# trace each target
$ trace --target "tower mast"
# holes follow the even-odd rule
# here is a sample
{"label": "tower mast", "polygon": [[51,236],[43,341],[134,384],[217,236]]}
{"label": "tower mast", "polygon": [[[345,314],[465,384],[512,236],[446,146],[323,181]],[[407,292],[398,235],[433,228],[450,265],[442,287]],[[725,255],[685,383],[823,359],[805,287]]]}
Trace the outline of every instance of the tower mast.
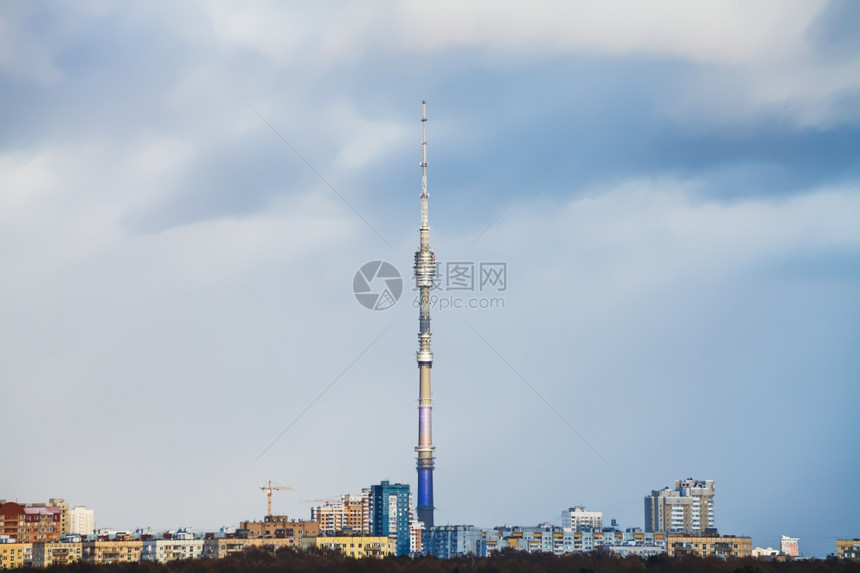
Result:
{"label": "tower mast", "polygon": [[419,348],[416,355],[419,372],[419,416],[417,456],[418,487],[417,492],[417,509],[418,519],[428,528],[433,526],[434,505],[433,496],[434,447],[432,443],[432,404],[430,380],[433,355],[431,348],[430,313],[430,293],[436,269],[435,255],[429,244],[428,202],[427,179],[426,101],[422,101],[422,160],[420,164],[422,171],[420,244],[419,250],[415,252],[414,273],[420,301],[418,338]]}

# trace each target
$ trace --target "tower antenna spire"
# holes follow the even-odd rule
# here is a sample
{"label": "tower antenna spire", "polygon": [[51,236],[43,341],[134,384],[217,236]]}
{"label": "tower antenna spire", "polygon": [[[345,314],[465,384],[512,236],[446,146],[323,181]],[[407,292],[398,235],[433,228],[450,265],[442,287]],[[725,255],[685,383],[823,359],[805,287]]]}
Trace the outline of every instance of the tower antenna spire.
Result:
{"label": "tower antenna spire", "polygon": [[[420,164],[422,171],[422,191],[420,196],[421,200],[421,230],[427,229],[427,239],[429,243],[428,205],[429,198],[427,180],[427,148],[426,127],[427,123],[426,110],[426,100],[422,102],[422,160]],[[422,242],[422,247],[430,247]],[[421,238],[423,242],[425,235],[422,233]]]}
{"label": "tower antenna spire", "polygon": [[426,529],[434,525],[433,474],[435,463],[435,448],[432,444],[432,404],[430,379],[433,357],[431,346],[430,315],[430,291],[436,271],[436,257],[429,245],[429,234],[427,176],[426,101],[422,101],[422,160],[420,164],[422,171],[421,210],[420,245],[414,259],[414,273],[420,301],[419,314],[419,348],[416,354],[419,371],[419,408],[418,445],[415,449],[417,456],[418,487],[417,492],[417,509],[418,519],[423,522]]}

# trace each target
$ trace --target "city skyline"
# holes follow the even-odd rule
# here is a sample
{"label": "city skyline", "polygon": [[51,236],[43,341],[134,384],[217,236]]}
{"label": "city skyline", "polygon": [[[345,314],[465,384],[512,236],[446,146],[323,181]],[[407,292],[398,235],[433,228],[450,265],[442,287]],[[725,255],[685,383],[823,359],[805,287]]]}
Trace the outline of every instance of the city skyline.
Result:
{"label": "city skyline", "polygon": [[[855,537],[860,500],[828,492],[849,491],[857,480],[860,288],[860,53],[851,23],[860,17],[855,3],[837,1],[788,6],[773,1],[692,8],[683,3],[519,4],[326,6],[11,3],[0,6],[0,88],[4,129],[0,139],[0,399],[0,456],[0,497],[34,502],[56,496],[95,509],[97,526],[212,529],[264,514],[266,480],[295,489],[274,494],[274,513],[308,515],[306,499],[329,497],[386,479],[415,486],[415,295],[410,282],[415,240],[420,101],[428,100],[433,240],[447,298],[503,301],[487,308],[433,308],[433,445],[443,452],[434,472],[435,523],[555,523],[561,508],[584,505],[624,524],[643,526],[642,497],[689,475],[716,482],[716,527],[776,548],[783,534],[798,538],[804,554],[827,555],[836,538]],[[368,261],[388,261],[408,285],[391,309],[370,311],[353,296],[353,276]]]}
{"label": "city skyline", "polygon": [[[32,556],[34,566],[46,566],[45,556],[57,554],[62,560],[93,556],[93,547],[81,549],[80,542],[105,542],[104,551],[136,541],[159,540],[192,540],[192,546],[172,546],[168,555],[166,546],[157,551],[152,546],[144,550],[146,559],[170,560],[176,558],[226,556],[217,549],[226,543],[232,552],[242,551],[244,540],[275,540],[290,547],[321,546],[355,548],[355,542],[347,540],[391,539],[391,551],[399,555],[429,554],[442,558],[470,553],[485,556],[509,546],[519,551],[546,551],[557,554],[581,553],[604,549],[617,555],[646,557],[666,553],[671,557],[677,551],[699,555],[711,554],[724,558],[750,556],[768,558],[778,554],[793,558],[807,558],[798,548],[798,539],[782,535],[780,549],[753,547],[752,538],[718,532],[713,521],[714,481],[689,478],[675,481],[675,487],[652,491],[645,504],[645,528],[620,524],[614,519],[603,524],[603,513],[578,506],[562,510],[561,523],[509,524],[490,527],[467,524],[433,526],[421,521],[408,484],[392,484],[386,480],[362,489],[360,494],[345,493],[336,498],[305,500],[326,503],[311,508],[310,520],[272,514],[270,496],[263,520],[250,520],[214,531],[180,529],[160,531],[139,527],[132,531],[93,527],[93,510],[80,506],[71,507],[63,498],[51,498],[48,503],[21,504],[0,500],[0,521],[5,520],[0,545],[4,547],[4,559],[27,560]],[[270,482],[263,489],[269,491],[291,489],[275,486]],[[664,509],[654,503],[657,498],[674,507]],[[715,545],[702,544],[698,540],[717,540]],[[206,548],[202,544],[204,539],[213,541]],[[324,541],[308,539],[321,536]],[[700,514],[705,522],[696,521]],[[55,548],[41,547],[47,543]]]}

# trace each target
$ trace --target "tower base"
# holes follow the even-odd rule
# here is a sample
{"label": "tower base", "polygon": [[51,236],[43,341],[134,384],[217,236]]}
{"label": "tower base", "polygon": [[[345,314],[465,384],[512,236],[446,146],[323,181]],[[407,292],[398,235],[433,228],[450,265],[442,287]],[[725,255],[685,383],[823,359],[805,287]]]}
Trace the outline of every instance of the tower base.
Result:
{"label": "tower base", "polygon": [[417,506],[417,516],[418,520],[424,523],[425,532],[429,528],[434,526],[433,520],[434,520],[434,506]]}

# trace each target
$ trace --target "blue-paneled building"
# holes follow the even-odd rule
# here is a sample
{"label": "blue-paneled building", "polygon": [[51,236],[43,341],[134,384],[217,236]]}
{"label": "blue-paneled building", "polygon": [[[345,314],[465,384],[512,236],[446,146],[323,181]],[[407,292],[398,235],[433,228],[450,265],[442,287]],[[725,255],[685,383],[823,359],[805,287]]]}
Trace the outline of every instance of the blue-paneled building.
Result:
{"label": "blue-paneled building", "polygon": [[409,484],[392,483],[386,480],[379,484],[371,486],[370,504],[371,508],[371,535],[376,536],[396,537],[396,555],[410,555],[410,519],[411,497]]}

